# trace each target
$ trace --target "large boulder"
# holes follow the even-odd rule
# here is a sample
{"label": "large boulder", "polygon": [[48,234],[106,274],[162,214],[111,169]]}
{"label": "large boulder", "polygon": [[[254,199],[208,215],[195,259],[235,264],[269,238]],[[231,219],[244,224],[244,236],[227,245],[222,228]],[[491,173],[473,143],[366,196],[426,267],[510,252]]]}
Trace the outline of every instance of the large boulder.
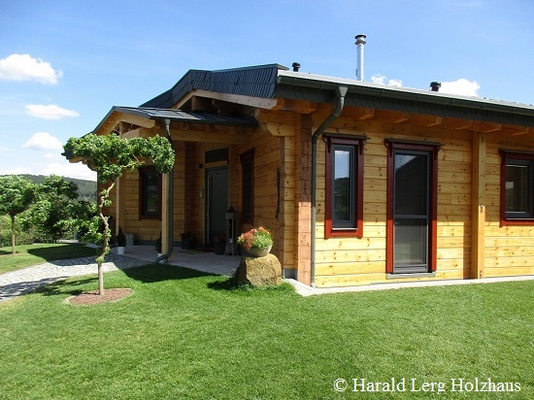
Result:
{"label": "large boulder", "polygon": [[236,284],[250,284],[254,286],[276,285],[280,285],[282,271],[281,264],[277,257],[271,253],[263,257],[243,257],[239,266],[235,272],[234,279]]}

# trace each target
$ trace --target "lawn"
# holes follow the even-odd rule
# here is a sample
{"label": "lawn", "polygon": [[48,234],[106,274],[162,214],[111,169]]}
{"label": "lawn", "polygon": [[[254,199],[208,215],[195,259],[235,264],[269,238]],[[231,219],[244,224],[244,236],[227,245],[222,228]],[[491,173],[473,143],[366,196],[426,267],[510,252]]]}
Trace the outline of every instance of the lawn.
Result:
{"label": "lawn", "polygon": [[0,247],[0,274],[22,268],[53,260],[82,257],[96,255],[96,250],[80,244],[75,244],[55,243],[53,244],[40,244],[16,246],[16,255],[12,256],[12,247]]}
{"label": "lawn", "polygon": [[[95,276],[73,279],[0,304],[0,399],[249,399],[434,398],[533,399],[534,392],[534,281],[408,289],[299,297],[288,284],[276,289],[230,289],[223,278],[167,265],[149,266],[106,274],[107,287],[132,287],[135,294],[118,302],[91,306],[74,306],[63,302],[68,296],[96,287]],[[404,390],[395,393],[362,392],[362,381],[405,383]],[[480,389],[490,381],[497,390],[499,383],[510,382],[514,392],[474,392],[477,379]],[[333,387],[345,388],[345,380],[349,387],[343,392],[336,392]]]}

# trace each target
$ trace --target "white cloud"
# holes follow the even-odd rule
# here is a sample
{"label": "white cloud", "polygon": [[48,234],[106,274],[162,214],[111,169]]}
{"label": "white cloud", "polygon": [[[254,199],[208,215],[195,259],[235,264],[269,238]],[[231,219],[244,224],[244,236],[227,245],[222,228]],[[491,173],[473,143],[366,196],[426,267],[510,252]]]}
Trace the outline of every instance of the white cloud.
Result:
{"label": "white cloud", "polygon": [[56,175],[80,179],[95,181],[97,176],[96,172],[92,171],[85,165],[81,163],[70,163],[66,160],[63,162],[55,162],[47,164],[41,172],[38,172],[44,176],[54,174]]}
{"label": "white cloud", "polygon": [[54,104],[48,105],[26,105],[26,113],[31,116],[43,119],[52,120],[56,120],[60,119],[64,117],[75,117],[79,116],[79,113],[75,111],[62,108]]}
{"label": "white cloud", "polygon": [[37,132],[26,142],[22,146],[23,148],[41,150],[55,150],[62,151],[63,147],[61,141],[47,132]]}
{"label": "white cloud", "polygon": [[402,80],[398,79],[390,79],[388,80],[386,76],[379,74],[373,74],[371,78],[372,83],[384,85],[396,87],[402,87]]}
{"label": "white cloud", "polygon": [[25,160],[24,165],[10,168],[4,168],[0,167],[0,175],[12,174],[16,175],[23,174],[42,175],[46,176],[52,174],[67,177],[96,181],[97,176],[95,172],[91,171],[87,166],[81,163],[69,163],[67,159],[58,152],[51,154],[47,154],[47,157],[43,158],[35,158]]}
{"label": "white cloud", "polygon": [[28,54],[13,54],[3,59],[0,59],[0,80],[9,81],[23,81],[34,80],[41,83],[56,85],[63,73],[52,68],[51,64],[40,59],[33,58]]}
{"label": "white cloud", "polygon": [[441,82],[441,86],[439,90],[440,93],[454,94],[459,95],[478,97],[478,90],[480,89],[480,85],[475,81],[470,81],[464,78],[461,78],[453,82]]}

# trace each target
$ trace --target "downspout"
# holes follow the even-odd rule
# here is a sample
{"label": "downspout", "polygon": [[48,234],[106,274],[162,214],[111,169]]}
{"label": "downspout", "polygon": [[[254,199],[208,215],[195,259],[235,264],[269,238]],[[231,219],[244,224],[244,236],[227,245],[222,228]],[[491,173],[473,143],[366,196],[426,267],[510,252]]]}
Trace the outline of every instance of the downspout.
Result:
{"label": "downspout", "polygon": [[344,107],[345,101],[345,97],[348,91],[347,86],[337,86],[336,90],[337,100],[336,107],[332,113],[317,129],[312,136],[312,151],[311,182],[311,206],[312,210],[311,221],[311,282],[311,286],[315,288],[315,245],[316,235],[315,231],[316,219],[316,206],[317,198],[316,200],[317,174],[317,141],[319,137],[324,131],[341,113]]}
{"label": "downspout", "polygon": [[[161,255],[156,258],[155,262],[156,264],[165,259],[167,259],[171,256],[173,252],[174,242],[173,243],[174,235],[173,219],[174,189],[174,164],[173,167],[169,173],[168,198],[169,204],[168,203],[169,217],[168,223],[169,229],[169,244],[167,253]],[[164,119],[166,136],[169,141],[174,153],[175,151],[174,145],[170,133],[170,119]]]}

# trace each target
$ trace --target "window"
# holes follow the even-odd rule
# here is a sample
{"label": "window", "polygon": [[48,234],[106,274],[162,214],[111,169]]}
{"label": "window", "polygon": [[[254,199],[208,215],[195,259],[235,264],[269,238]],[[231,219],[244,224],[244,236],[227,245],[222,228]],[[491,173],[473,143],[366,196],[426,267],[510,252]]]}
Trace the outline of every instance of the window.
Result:
{"label": "window", "polygon": [[161,174],[159,174],[153,166],[139,168],[140,179],[139,177],[140,185],[140,218],[161,218]]}
{"label": "window", "polygon": [[501,226],[506,225],[530,225],[534,224],[534,153],[523,153],[501,150],[501,197],[500,195]]}
{"label": "window", "polygon": [[326,193],[325,198],[326,202],[325,219],[325,238],[341,236],[363,237],[363,148],[366,138],[357,136],[337,135],[325,134],[324,140],[326,144]]}
{"label": "window", "polygon": [[242,222],[247,223],[253,223],[254,197],[254,149],[253,149],[241,155],[242,183]]}

